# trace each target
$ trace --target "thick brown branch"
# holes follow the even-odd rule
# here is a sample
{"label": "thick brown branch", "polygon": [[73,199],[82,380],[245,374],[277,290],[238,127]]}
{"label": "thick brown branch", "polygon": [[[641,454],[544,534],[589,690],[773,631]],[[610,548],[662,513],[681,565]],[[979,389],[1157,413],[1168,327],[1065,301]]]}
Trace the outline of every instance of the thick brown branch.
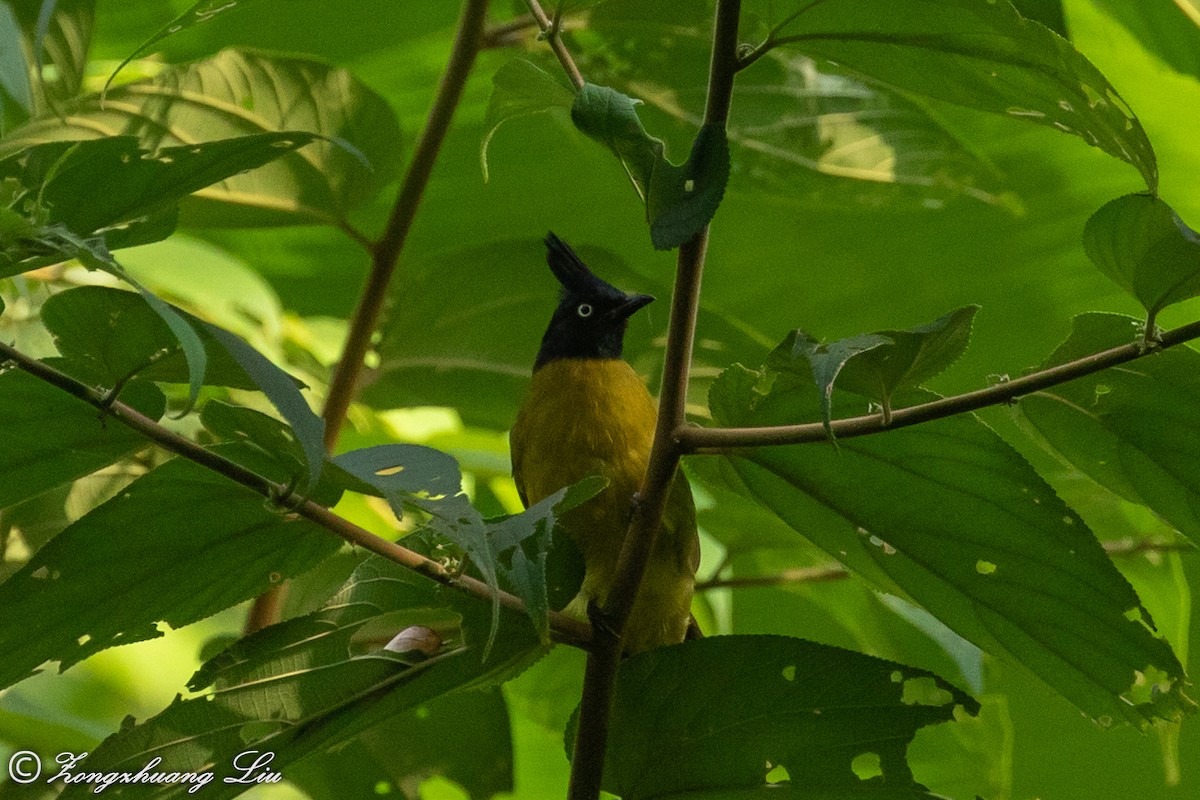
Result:
{"label": "thick brown branch", "polygon": [[[880,414],[836,420],[831,423],[832,434],[838,439],[869,435],[909,426],[1012,401],[1017,398],[1144,357],[1151,357],[1157,352],[1200,337],[1200,320],[1165,332],[1152,347],[1147,348],[1141,339],[1069,362],[971,392],[893,411],[887,423]],[[828,441],[829,436],[820,422],[755,428],[711,428],[683,427],[676,431],[677,441],[685,453],[717,453],[744,447],[769,446]]]}
{"label": "thick brown branch", "polygon": [[[120,401],[109,402],[109,392],[89,386],[42,362],[32,358],[0,342],[0,363],[11,362],[20,369],[96,408],[168,451],[201,465],[269,499],[288,498],[290,488],[272,481],[163,427],[155,421]],[[486,584],[471,577],[452,574],[440,564],[396,543],[378,536],[335,514],[331,510],[309,500],[292,501],[287,499],[287,509],[313,522],[347,541],[441,583],[478,598],[490,601],[495,595]],[[590,629],[584,623],[557,613],[551,613],[551,626],[559,641],[585,647],[590,638]],[[517,597],[500,591],[500,602],[505,608],[524,613],[524,603]]]}
{"label": "thick brown branch", "polygon": [[334,372],[323,413],[326,424],[325,438],[327,449],[333,449],[350,404],[356,394],[359,380],[388,292],[388,288],[440,150],[480,47],[481,36],[486,16],[487,0],[464,0],[452,50],[425,127],[415,149],[381,238],[373,245],[371,270],[354,314],[340,360]]}
{"label": "thick brown branch", "polygon": [[[622,548],[614,581],[603,609],[593,609],[593,645],[587,664],[568,795],[569,800],[594,800],[599,797],[607,746],[611,704],[623,648],[623,635],[649,559],[653,551],[672,482],[682,453],[674,434],[683,425],[687,388],[708,236],[708,225],[680,248],[664,362],[658,424],[646,474]],[[718,0],[705,115],[705,124],[726,126],[737,64],[736,53],[740,0]]]}

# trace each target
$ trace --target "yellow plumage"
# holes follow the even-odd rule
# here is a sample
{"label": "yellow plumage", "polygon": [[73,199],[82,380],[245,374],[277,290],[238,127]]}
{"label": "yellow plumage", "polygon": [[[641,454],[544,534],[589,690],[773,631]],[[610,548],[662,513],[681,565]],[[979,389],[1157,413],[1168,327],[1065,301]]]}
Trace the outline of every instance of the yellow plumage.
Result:
{"label": "yellow plumage", "polygon": [[[588,598],[603,604],[611,587],[621,546],[630,518],[632,498],[640,485],[650,453],[657,413],[646,387],[628,363],[618,358],[568,358],[549,361],[536,370],[511,432],[512,470],[520,495],[527,506],[588,476],[601,475],[610,481],[605,491],[565,515],[562,523],[583,554],[586,572],[580,594],[567,611],[583,617]],[[632,653],[683,640],[688,626],[698,552],[694,503],[686,478],[680,473],[673,484],[660,533],[627,629],[626,650]]]}

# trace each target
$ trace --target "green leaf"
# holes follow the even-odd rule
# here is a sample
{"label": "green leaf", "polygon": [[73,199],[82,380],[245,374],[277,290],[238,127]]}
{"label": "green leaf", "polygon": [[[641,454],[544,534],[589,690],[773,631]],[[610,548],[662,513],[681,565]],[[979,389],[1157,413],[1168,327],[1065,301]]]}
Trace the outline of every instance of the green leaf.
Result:
{"label": "green leaf", "polygon": [[[775,351],[777,355],[775,366],[783,366],[786,359],[793,360],[803,356],[809,363],[814,380],[820,390],[822,419],[827,433],[832,440],[833,434],[830,425],[832,410],[832,394],[835,382],[842,369],[857,356],[893,343],[892,339],[884,335],[868,334],[847,338],[828,343],[821,343],[804,331],[798,329]],[[784,357],[783,352],[788,350],[789,354]],[[789,340],[793,343],[788,347]]]}
{"label": "green leaf", "polygon": [[[1149,614],[1078,515],[1068,508],[1022,457],[974,416],[960,415],[878,435],[844,441],[839,451],[818,447],[779,447],[744,450],[729,459],[751,493],[804,536],[880,589],[911,598],[960,635],[987,651],[1017,661],[1101,723],[1124,719],[1142,725],[1156,718],[1171,718],[1193,705],[1183,692],[1183,670],[1167,641],[1154,635]],[[788,373],[778,374],[768,395],[755,397],[746,391],[744,379],[717,382],[712,389],[718,422],[727,425],[773,425],[815,419],[821,412],[814,387]],[[1152,696],[1145,696],[1146,685],[1156,686]]]}
{"label": "green leaf", "polygon": [[1147,310],[1152,328],[1153,319],[1161,309],[1200,294],[1200,234],[1191,228],[1161,199],[1145,194],[1130,194],[1107,203],[1088,220],[1083,239],[1085,251],[1101,272],[1135,297]]}
{"label": "green leaf", "polygon": [[124,67],[155,44],[171,35],[208,21],[232,9],[246,6],[253,0],[198,0],[194,4],[163,26],[141,44],[117,66],[106,83],[106,88]]}
{"label": "green leaf", "polygon": [[[1043,438],[1075,467],[1121,497],[1146,506],[1200,545],[1200,476],[1195,468],[1200,458],[1200,354],[1187,347],[1175,347],[1127,365],[1106,370],[1022,398],[1019,406],[1024,416]],[[1076,316],[1071,335],[1042,365],[1043,369],[1128,343],[1137,334],[1139,322],[1126,316],[1094,313]]]}
{"label": "green leaf", "polygon": [[312,411],[300,390],[302,385],[239,337],[221,328],[187,315],[191,321],[201,327],[224,348],[254,382],[290,426],[305,456],[306,478],[299,488],[302,493],[310,492],[318,485],[325,460],[324,436],[325,424],[323,419]]}
{"label": "green leaf", "polygon": [[[33,98],[30,83],[30,69],[25,59],[21,26],[13,11],[6,2],[0,5],[0,101],[8,97],[27,113],[33,113]],[[0,125],[0,134],[4,130]]]}
{"label": "green leaf", "polygon": [[[101,236],[110,250],[165,238],[174,228],[177,200],[246,170],[252,170],[312,141],[313,136],[303,133],[270,133],[147,152],[135,137],[126,136],[77,142],[55,142],[33,146],[0,162],[0,178],[18,178],[29,194],[27,216],[50,235],[61,227],[83,240]],[[26,242],[2,242],[5,251],[0,262],[0,276],[9,275],[61,258],[65,248],[53,249],[54,239],[43,241],[37,234]],[[93,187],[104,184],[106,190],[98,196]]]}
{"label": "green leaf", "polygon": [[675,166],[666,159],[663,141],[649,135],[638,116],[635,106],[641,102],[610,88],[587,83],[578,93],[571,108],[572,119],[578,129],[591,138],[609,147],[622,163],[645,203],[654,246],[660,250],[676,247],[691,238],[710,221],[722,199],[730,168],[728,143],[723,126],[703,126],[693,142],[690,158],[681,166]]}
{"label": "green leaf", "polygon": [[[905,752],[919,728],[953,720],[957,709],[978,714],[979,703],[930,672],[841,649],[781,636],[721,636],[654,650],[626,660],[619,675],[611,721],[610,751],[605,765],[604,788],[629,800],[658,797],[712,798],[774,795],[809,798],[933,798],[926,788],[914,780]],[[871,763],[877,776],[858,778],[864,761]]]}
{"label": "green leaf", "polygon": [[[145,380],[187,384],[190,379],[189,367],[175,335],[164,320],[138,294],[110,287],[82,286],[52,295],[42,306],[40,316],[61,354],[74,371],[109,388],[135,374]],[[254,390],[257,385],[224,350],[200,328],[197,333],[204,342],[207,365],[204,375],[204,384]]]}
{"label": "green leaf", "polygon": [[226,49],[211,58],[163,71],[151,80],[122,85],[108,92],[103,103],[99,95],[89,95],[66,105],[63,119],[48,117],[27,123],[0,143],[0,153],[11,154],[39,143],[135,133],[142,147],[155,151],[174,146],[190,148],[227,139],[271,135],[309,145],[301,151],[285,154],[271,166],[250,173],[224,176],[225,180],[198,193],[183,209],[183,222],[192,225],[245,226],[308,223],[340,224],[350,210],[365,203],[398,175],[401,164],[398,126],[388,103],[343,70],[316,61]]}
{"label": "green leaf", "polygon": [[[101,744],[89,758],[89,769],[120,770],[143,764],[152,756],[162,757],[162,771],[212,770],[215,777],[204,793],[219,798],[234,797],[246,788],[221,780],[236,773],[231,760],[248,749],[275,753],[270,769],[279,772],[307,757],[319,758],[357,736],[431,701],[466,688],[488,687],[509,676],[542,652],[529,627],[507,629],[487,663],[479,657],[489,618],[485,605],[374,556],[362,564],[344,588],[321,611],[274,625],[240,641],[202,666],[188,685],[194,692],[212,687],[199,697],[175,700],[167,709],[139,725],[127,726]],[[390,652],[383,644],[397,631],[419,624],[441,634],[442,646],[435,655]],[[62,797],[91,796],[88,786],[70,786]],[[409,730],[388,746],[407,752]],[[111,792],[135,797],[139,788],[114,785]],[[186,785],[167,796],[185,796]]]}
{"label": "green leaf", "polygon": [[505,63],[492,77],[493,86],[484,121],[485,134],[481,142],[480,162],[485,182],[489,177],[488,160],[487,156],[489,144],[499,128],[506,123],[517,118],[550,111],[556,108],[571,110],[574,94],[556,78],[528,60],[519,58]]}
{"label": "green leaf", "polygon": [[[0,483],[0,509],[91,473],[146,447],[148,442],[140,435],[108,418],[90,405],[21,371],[11,370],[0,374],[0,418],[5,422],[0,428],[0,473],[8,477]],[[156,421],[164,413],[165,401],[161,392],[144,382],[136,381],[127,386],[122,400]]]}
{"label": "green leaf", "polygon": [[695,236],[713,217],[723,197],[730,172],[729,146],[724,127],[719,125],[704,125],[697,135],[687,162],[677,167],[662,159],[654,170],[647,199],[647,212],[651,225],[651,240],[656,249],[674,249]]}
{"label": "green leaf", "polygon": [[0,605],[8,611],[0,620],[0,686],[22,680],[44,662],[57,659],[62,670],[104,648],[159,636],[158,621],[178,628],[257,595],[284,578],[306,570],[339,547],[339,539],[300,518],[287,516],[267,507],[261,496],[191,462],[179,459],[161,465],[82,518],[42,547],[19,572],[0,585]]}
{"label": "green leaf", "polygon": [[1151,190],[1157,187],[1157,169],[1153,149],[1139,121],[1107,79],[1066,40],[1041,25],[1022,18],[1008,2],[980,2],[976,0],[903,0],[890,6],[888,15],[880,15],[873,0],[846,0],[836,3],[806,3],[791,12],[775,4],[772,37],[777,44],[798,48],[807,55],[827,59],[858,74],[913,93],[1045,125],[1079,137],[1107,153],[1136,166]]}

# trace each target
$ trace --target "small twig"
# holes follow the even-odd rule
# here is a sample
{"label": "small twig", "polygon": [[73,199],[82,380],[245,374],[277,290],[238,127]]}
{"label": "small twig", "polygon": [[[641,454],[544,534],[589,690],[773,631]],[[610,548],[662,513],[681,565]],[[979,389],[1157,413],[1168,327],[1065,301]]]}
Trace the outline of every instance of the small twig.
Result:
{"label": "small twig", "polygon": [[559,26],[559,12],[556,12],[553,22],[547,15],[538,0],[526,0],[527,5],[542,34],[546,39],[551,48],[574,87],[577,91],[583,88],[585,82],[562,38]]}
{"label": "small twig", "polygon": [[371,270],[353,316],[341,357],[335,369],[323,413],[326,424],[325,437],[327,449],[333,449],[350,404],[356,394],[360,375],[388,293],[388,288],[438,155],[480,47],[481,36],[486,16],[487,0],[464,0],[451,54],[425,127],[415,149],[382,236],[371,248],[372,258]]}
{"label": "small twig", "polygon": [[[1115,366],[1142,358],[1200,337],[1200,320],[1162,333],[1155,348],[1147,349],[1141,339],[982,389],[893,411],[890,421],[886,422],[877,414],[835,420],[829,425],[833,435],[840,439],[876,434],[1009,402],[1019,397],[1096,373]],[[677,432],[679,444],[685,453],[721,453],[735,448],[826,442],[830,438],[822,422],[791,425],[748,428],[710,428],[688,427]]]}
{"label": "small twig", "polygon": [[[623,648],[623,635],[649,559],[652,553],[682,451],[677,442],[677,432],[685,422],[686,395],[709,229],[707,225],[679,249],[664,363],[658,422],[647,469],[623,544],[614,578],[604,609],[590,609],[593,621],[593,640],[587,661],[568,794],[569,800],[595,800],[599,797],[607,748],[611,704]],[[727,122],[737,64],[737,36],[741,0],[717,0],[704,124],[724,127]],[[532,10],[537,0],[529,0]]]}
{"label": "small twig", "polygon": [[510,21],[493,25],[486,28],[481,37],[481,49],[487,49],[507,46],[525,32],[539,27],[537,21],[531,13],[517,17]]}
{"label": "small twig", "polygon": [[[218,473],[268,499],[287,496],[288,486],[274,482],[161,426],[155,421],[120,401],[105,404],[107,392],[87,385],[52,367],[0,342],[0,359],[11,362],[27,373],[102,411],[166,450]],[[495,593],[483,582],[468,576],[453,576],[440,564],[396,543],[378,536],[335,514],[330,510],[310,500],[302,500],[291,505],[290,510],[347,541],[440,583],[489,602],[497,595],[504,608],[524,613],[524,603],[517,597],[502,591]],[[587,625],[557,612],[551,612],[550,622],[557,641],[578,646],[586,646],[592,636]]]}

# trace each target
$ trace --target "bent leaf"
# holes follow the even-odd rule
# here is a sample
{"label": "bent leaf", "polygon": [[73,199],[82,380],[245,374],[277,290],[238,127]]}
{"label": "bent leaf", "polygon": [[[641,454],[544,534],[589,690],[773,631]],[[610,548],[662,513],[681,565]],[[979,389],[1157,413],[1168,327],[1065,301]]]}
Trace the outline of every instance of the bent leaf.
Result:
{"label": "bent leaf", "polygon": [[902,0],[890,4],[884,15],[873,0],[844,0],[834,3],[811,2],[773,5],[776,23],[769,37],[776,45],[794,47],[811,56],[827,59],[862,76],[918,94],[1043,125],[1080,137],[1093,146],[1138,168],[1150,190],[1156,189],[1158,177],[1154,151],[1139,121],[1104,75],[1068,41],[1039,24],[1021,17],[1010,3],[973,0]]}
{"label": "bent leaf", "polygon": [[[827,434],[832,440],[833,436],[830,424],[832,412],[832,394],[835,382],[845,366],[858,356],[894,342],[884,335],[868,334],[847,338],[828,343],[821,343],[804,331],[797,329],[789,337],[792,343],[789,349],[787,339],[775,350],[776,358],[773,364],[777,369],[785,367],[788,361],[804,357],[809,363],[813,377],[820,391],[822,419]],[[785,357],[784,352],[791,350]]]}
{"label": "bent leaf", "polygon": [[[718,636],[642,653],[623,662],[615,693],[609,755],[605,765],[603,788],[628,800],[685,795],[703,797],[791,795],[809,797],[844,797],[933,798],[926,788],[915,781],[907,759],[907,747],[921,727],[954,720],[957,709],[976,715],[980,705],[965,693],[927,671],[833,647],[780,636]],[[867,757],[878,765],[878,776],[860,780],[853,771],[856,759]]]}
{"label": "bent leaf", "polygon": [[493,86],[484,121],[485,134],[481,142],[480,161],[485,182],[489,179],[488,150],[491,140],[502,125],[516,118],[551,111],[556,108],[571,110],[574,94],[554,77],[526,59],[515,59],[506,63],[493,75],[492,82]]}
{"label": "bent leaf", "polygon": [[[752,495],[814,543],[882,590],[911,598],[960,635],[985,650],[1020,663],[1100,722],[1124,719],[1142,726],[1157,718],[1174,718],[1193,705],[1183,691],[1183,669],[1168,643],[1154,633],[1150,616],[1079,516],[1066,505],[1018,453],[972,415],[959,415],[875,436],[845,440],[839,450],[802,446],[747,449],[728,458]],[[787,373],[778,374],[769,393],[760,394],[736,367],[714,385],[711,405],[720,424],[740,426],[772,425],[814,420],[821,412],[813,386]]]}
{"label": "bent leaf", "polygon": [[0,586],[0,603],[8,612],[0,618],[0,686],[20,681],[46,661],[57,660],[62,670],[105,648],[160,636],[158,621],[177,628],[256,596],[281,580],[304,571],[338,548],[340,540],[306,521],[267,509],[261,496],[189,461],[178,459],[158,467],[67,528],[38,551],[23,568]]}
{"label": "bent leaf", "polygon": [[[1019,406],[1024,416],[1054,449],[1078,469],[1123,498],[1146,506],[1200,546],[1200,443],[1200,354],[1185,346],[1172,348],[1123,366],[1112,368],[1022,398]],[[1043,369],[1129,342],[1137,335],[1139,321],[1121,315],[1093,313],[1075,317],[1071,336],[1042,364]]]}
{"label": "bent leaf", "polygon": [[230,176],[198,193],[184,208],[184,220],[191,225],[256,226],[272,224],[337,223],[398,175],[400,167],[399,126],[387,102],[343,70],[309,59],[280,57],[228,49],[210,58],[164,71],[151,80],[122,85],[108,92],[102,103],[99,95],[88,95],[65,105],[65,118],[50,117],[32,121],[16,130],[0,144],[0,153],[9,154],[41,143],[133,135],[149,150],[300,130],[312,144],[262,170]]}
{"label": "bent leaf", "polygon": [[1136,298],[1147,310],[1151,323],[1161,309],[1200,294],[1200,234],[1191,228],[1161,199],[1147,194],[1130,194],[1107,203],[1088,220],[1084,233],[1084,249],[1100,271]]}

